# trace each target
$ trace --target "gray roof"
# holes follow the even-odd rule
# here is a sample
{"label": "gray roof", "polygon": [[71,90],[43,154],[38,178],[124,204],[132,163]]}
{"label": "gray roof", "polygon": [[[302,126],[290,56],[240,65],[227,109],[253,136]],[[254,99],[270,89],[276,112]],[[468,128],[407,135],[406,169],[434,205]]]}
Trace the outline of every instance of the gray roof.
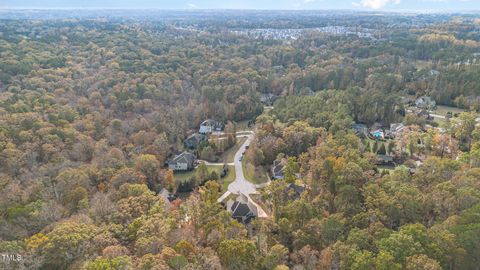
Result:
{"label": "gray roof", "polygon": [[221,122],[213,120],[214,119],[208,119],[204,121],[201,124],[201,126],[222,126],[223,124]]}
{"label": "gray roof", "polygon": [[192,163],[194,162],[196,158],[194,154],[190,153],[185,151],[180,154],[176,156],[175,157],[171,162],[172,163]]}
{"label": "gray roof", "polygon": [[285,162],[282,160],[275,160],[273,163],[272,168],[272,172],[273,176],[278,178],[283,177],[283,171],[285,167]]}
{"label": "gray roof", "polygon": [[241,219],[247,222],[252,218],[255,217],[254,211],[250,208],[249,204],[237,201],[235,201],[232,206],[230,210],[232,211],[232,217],[235,218]]}
{"label": "gray roof", "polygon": [[377,160],[385,162],[393,162],[393,157],[388,155],[377,155],[376,158],[377,156]]}
{"label": "gray roof", "polygon": [[356,123],[352,125],[352,129],[354,129],[356,133],[362,134],[366,134],[368,130],[367,126],[364,124]]}
{"label": "gray roof", "polygon": [[205,140],[205,135],[197,133],[195,133],[186,138],[185,141],[185,143],[191,143],[193,145],[198,145],[201,141]]}
{"label": "gray roof", "polygon": [[285,190],[288,196],[292,190],[293,192],[292,197],[295,199],[300,197],[300,195],[304,192],[305,188],[305,187],[298,185],[290,183]]}

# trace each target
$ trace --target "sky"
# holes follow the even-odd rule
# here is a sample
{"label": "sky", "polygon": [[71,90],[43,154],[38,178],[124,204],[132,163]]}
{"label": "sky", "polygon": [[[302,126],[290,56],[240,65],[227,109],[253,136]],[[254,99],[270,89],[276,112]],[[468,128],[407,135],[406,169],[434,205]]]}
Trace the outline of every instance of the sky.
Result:
{"label": "sky", "polygon": [[98,8],[119,9],[230,9],[276,9],[285,10],[298,9],[313,10],[332,9],[355,10],[374,10],[397,11],[419,11],[442,12],[455,11],[480,10],[480,0],[0,0],[0,9],[21,8],[40,8],[44,9],[59,8],[83,8],[94,9]]}

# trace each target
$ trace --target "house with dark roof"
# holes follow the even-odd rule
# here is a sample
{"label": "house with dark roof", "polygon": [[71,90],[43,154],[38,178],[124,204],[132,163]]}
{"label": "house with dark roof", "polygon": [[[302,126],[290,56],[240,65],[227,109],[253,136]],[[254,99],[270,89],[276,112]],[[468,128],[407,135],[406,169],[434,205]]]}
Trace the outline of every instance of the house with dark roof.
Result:
{"label": "house with dark roof", "polygon": [[356,123],[352,125],[352,129],[354,130],[356,135],[361,137],[365,137],[367,135],[368,131],[367,125],[359,123]]}
{"label": "house with dark roof", "polygon": [[287,160],[285,159],[279,159],[281,160],[276,160],[274,161],[272,166],[271,167],[271,174],[273,179],[284,179],[284,170],[287,163]]}
{"label": "house with dark roof", "polygon": [[285,190],[286,196],[292,200],[300,198],[301,194],[305,191],[305,187],[291,183],[290,183]]}
{"label": "house with dark roof", "polygon": [[224,124],[221,122],[210,119],[207,119],[200,124],[199,133],[204,134],[206,134],[211,133],[215,131],[223,131],[224,127]]}
{"label": "house with dark roof", "polygon": [[235,201],[231,199],[227,202],[227,211],[231,212],[232,214],[232,218],[233,218],[240,222],[245,223],[245,224],[250,222],[251,220],[257,216],[257,209],[255,205],[251,202],[248,199],[245,195],[241,194],[235,199]]}
{"label": "house with dark roof", "polygon": [[192,149],[192,150],[198,148],[198,147],[202,141],[204,141],[207,139],[205,135],[203,134],[195,133],[186,138],[184,142],[184,144],[185,148]]}
{"label": "house with dark roof", "polygon": [[185,151],[178,155],[177,155],[172,159],[168,161],[168,165],[169,169],[171,169],[175,171],[186,171],[193,170],[196,159],[195,155],[191,153]]}
{"label": "house with dark roof", "polygon": [[271,106],[275,102],[278,97],[278,96],[271,93],[263,93],[262,95],[261,93],[260,99],[261,103],[265,104],[263,105]]}
{"label": "house with dark roof", "polygon": [[393,157],[389,155],[381,155],[377,154],[376,157],[376,162],[375,160],[376,165],[394,166],[395,165]]}

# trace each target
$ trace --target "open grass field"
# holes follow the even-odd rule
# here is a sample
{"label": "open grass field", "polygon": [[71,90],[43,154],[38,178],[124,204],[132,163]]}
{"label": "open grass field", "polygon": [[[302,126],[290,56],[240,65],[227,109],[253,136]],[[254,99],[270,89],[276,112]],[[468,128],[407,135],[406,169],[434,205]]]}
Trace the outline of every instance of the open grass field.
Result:
{"label": "open grass field", "polygon": [[[453,116],[454,117],[450,119],[453,121],[457,121],[455,115],[455,114],[459,114],[463,112],[466,112],[467,110],[455,107],[440,105],[438,105],[436,109],[430,113],[435,114],[433,117],[436,122],[440,124],[440,126],[442,126],[447,122],[446,118],[434,116],[437,115],[442,116],[446,116],[447,112],[452,112]],[[480,117],[480,114],[477,114],[477,117]]]}
{"label": "open grass field", "polygon": [[224,178],[222,178],[219,180],[222,186],[222,191],[224,192],[228,190],[228,185],[235,180],[235,167],[233,166],[229,166],[229,170],[227,174]]}
{"label": "open grass field", "polygon": [[242,137],[241,138],[237,138],[237,143],[232,147],[223,153],[220,160],[225,163],[230,163],[234,162],[234,157],[236,153],[241,146],[246,140],[246,138]]}
{"label": "open grass field", "polygon": [[256,184],[260,184],[264,183],[268,181],[268,175],[266,170],[262,167],[255,167],[251,165],[247,164],[245,160],[242,160],[242,165],[244,173],[245,178],[250,182]]}
{"label": "open grass field", "polygon": [[436,109],[437,110],[432,111],[432,113],[437,114],[443,116],[444,116],[448,113],[446,112],[451,112],[454,114],[459,113],[467,111],[466,110],[455,107],[446,106],[442,105],[438,105]]}
{"label": "open grass field", "polygon": [[[179,183],[187,181],[192,177],[195,176],[196,170],[196,169],[191,171],[185,172],[176,172],[174,175],[175,180]],[[228,182],[232,182],[235,178],[235,170],[234,166],[229,166],[229,170],[227,174],[224,178],[220,178],[220,181]],[[214,171],[216,171],[219,176],[223,167],[222,165],[207,165],[208,173],[210,173]]]}

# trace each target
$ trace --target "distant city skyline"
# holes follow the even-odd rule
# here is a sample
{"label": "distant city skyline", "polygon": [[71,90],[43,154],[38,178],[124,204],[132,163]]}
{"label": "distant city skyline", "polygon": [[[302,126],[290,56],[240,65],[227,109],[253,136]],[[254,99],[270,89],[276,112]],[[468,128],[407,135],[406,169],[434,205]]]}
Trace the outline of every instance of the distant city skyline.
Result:
{"label": "distant city skyline", "polygon": [[276,10],[320,10],[331,9],[354,10],[412,11],[439,12],[480,10],[480,0],[138,0],[134,1],[128,0],[2,0],[0,4],[0,9],[58,9],[75,8],[98,9],[253,9]]}

